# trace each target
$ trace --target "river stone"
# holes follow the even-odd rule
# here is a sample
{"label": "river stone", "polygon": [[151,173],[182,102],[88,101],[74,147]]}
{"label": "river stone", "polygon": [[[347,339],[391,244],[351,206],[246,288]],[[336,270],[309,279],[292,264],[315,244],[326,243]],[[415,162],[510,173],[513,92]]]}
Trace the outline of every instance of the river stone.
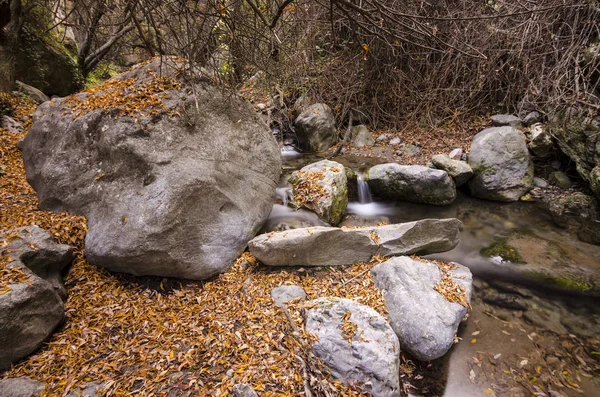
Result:
{"label": "river stone", "polygon": [[456,219],[426,219],[418,221],[399,224],[361,228],[312,227],[281,232],[273,232],[256,236],[249,244],[250,252],[262,263],[269,266],[327,266],[346,265],[370,260],[373,255],[378,254],[389,256],[415,254],[429,254],[451,250],[458,244],[461,222]]}
{"label": "river stone", "polygon": [[248,384],[242,383],[244,384],[238,384],[234,385],[232,389],[232,393],[234,397],[258,397],[258,395],[250,385]]}
{"label": "river stone", "polygon": [[353,126],[351,130],[352,142],[355,147],[362,147],[374,145],[375,141],[371,134],[368,130],[366,126],[362,125],[356,125],[358,126]]}
{"label": "river stone", "polygon": [[294,122],[295,130],[298,140],[300,148],[309,152],[320,152],[328,149],[336,144],[337,140],[337,136],[334,113],[326,104],[318,103],[310,106],[299,115]]}
{"label": "river stone", "polygon": [[271,296],[275,302],[276,306],[280,307],[285,306],[286,303],[292,300],[297,298],[304,299],[306,298],[306,294],[303,288],[299,286],[293,285],[285,285],[274,288],[271,292]]}
{"label": "river stone", "polygon": [[551,136],[549,132],[545,130],[541,124],[537,124],[531,127],[530,134],[530,140],[528,146],[531,151],[538,157],[545,157],[549,155],[552,151],[554,144]]}
{"label": "river stone", "polygon": [[590,186],[596,197],[600,199],[600,165],[597,166],[591,170],[589,177],[590,177]]}
{"label": "river stone", "polygon": [[518,127],[522,126],[521,120],[517,116],[504,114],[495,115],[491,116],[492,125],[498,127],[507,126],[514,127]]}
{"label": "river stone", "polygon": [[540,188],[547,188],[548,186],[548,182],[542,178],[538,177],[534,177],[534,186]]}
{"label": "river stone", "polygon": [[392,139],[389,142],[389,144],[393,146],[398,145],[401,143],[401,139],[398,137],[396,137]]}
{"label": "river stone", "polygon": [[523,118],[522,122],[524,126],[530,126],[534,124],[538,123],[541,121],[541,117],[540,113],[536,111],[533,111],[529,113]]}
{"label": "river stone", "polygon": [[[377,287],[383,291],[390,324],[398,336],[402,347],[418,359],[424,361],[434,360],[442,356],[452,347],[457,330],[460,323],[467,313],[467,307],[449,301],[433,288],[441,281],[442,273],[438,266],[430,262],[417,261],[407,257],[394,257],[374,267],[371,273]],[[472,275],[467,267],[456,264],[457,269],[449,271],[453,281],[464,288],[469,302],[472,294]]]}
{"label": "river stone", "polygon": [[[132,79],[138,84],[153,82],[151,72],[176,79],[182,88],[165,91],[167,96],[161,99],[167,110],[152,116],[118,117],[118,109],[102,108],[79,116],[70,109],[65,99],[56,99],[42,104],[35,113],[32,127],[21,145],[28,180],[37,193],[40,208],[53,211],[67,211],[86,216],[89,228],[85,241],[86,258],[89,262],[117,272],[194,279],[206,279],[226,270],[245,248],[247,243],[261,227],[272,209],[273,197],[280,173],[281,160],[278,146],[266,125],[246,102],[226,94],[180,62],[167,57],[144,64],[116,77],[116,79]],[[84,92],[76,96],[83,100],[90,98],[92,93]],[[180,112],[186,117],[168,116],[170,111]]]}
{"label": "river stone", "polygon": [[369,186],[374,194],[384,198],[400,200],[437,205],[447,205],[453,202],[456,198],[456,188],[454,183],[446,171],[433,169],[419,165],[400,165],[396,163],[379,164],[370,168],[366,175]]}
{"label": "river stone", "polygon": [[26,95],[33,100],[38,104],[40,104],[46,101],[50,100],[50,98],[40,90],[34,87],[17,80],[16,83],[16,87],[18,91]]}
{"label": "river stone", "polygon": [[0,381],[0,397],[40,397],[46,386],[44,383],[35,380],[24,376],[23,377],[13,378],[8,378]]}
{"label": "river stone", "polygon": [[455,148],[449,153],[449,157],[453,160],[461,160],[463,153],[463,149],[461,148]]}
{"label": "river stone", "polygon": [[[399,372],[399,360],[400,348],[398,340],[391,327],[381,315],[371,308],[348,299],[327,297],[311,301],[307,305],[312,308],[305,313],[305,327],[307,331],[316,335],[318,339],[313,345],[314,352],[330,369],[333,376],[347,384],[355,385],[370,393],[374,397],[400,397]],[[355,332],[351,339],[342,331],[342,327],[346,322],[350,322],[357,326]]]}
{"label": "river stone", "polygon": [[570,188],[572,186],[572,182],[571,180],[564,172],[560,171],[555,171],[550,174],[548,179],[550,183],[561,188],[566,189]]}
{"label": "river stone", "polygon": [[293,173],[289,181],[292,185],[293,204],[298,207],[304,207],[314,212],[323,220],[332,225],[337,225],[341,220],[345,212],[348,201],[348,186],[345,168],[342,164],[328,160],[323,160],[316,163],[310,164]]}
{"label": "river stone", "polygon": [[473,175],[473,171],[467,163],[462,161],[454,160],[449,156],[444,154],[440,154],[432,156],[432,164],[439,169],[446,171],[453,179],[457,187],[461,186],[467,182]]}
{"label": "river stone", "polygon": [[474,176],[468,182],[472,195],[479,198],[500,201],[516,201],[533,188],[533,163],[528,151],[523,133],[511,127],[495,127],[482,130],[474,137],[468,162],[474,171]]}

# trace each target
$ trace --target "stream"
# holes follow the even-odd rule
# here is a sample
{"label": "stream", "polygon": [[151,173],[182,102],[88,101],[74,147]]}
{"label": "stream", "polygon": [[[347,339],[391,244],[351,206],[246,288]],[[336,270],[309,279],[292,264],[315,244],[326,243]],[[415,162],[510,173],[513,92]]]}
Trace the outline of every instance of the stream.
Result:
{"label": "stream", "polygon": [[[454,261],[469,267],[474,276],[472,306],[469,320],[460,326],[458,336],[462,341],[454,346],[446,356],[431,363],[407,363],[413,373],[407,393],[412,396],[442,396],[451,397],[474,396],[600,396],[600,344],[598,332],[600,328],[600,299],[589,294],[567,293],[549,284],[524,275],[515,264],[493,255],[486,256],[481,253],[499,241],[514,235],[514,244],[528,264],[556,266],[566,261],[583,272],[600,273],[600,247],[579,241],[573,231],[557,227],[549,214],[534,203],[499,203],[475,199],[459,191],[457,199],[451,206],[441,207],[404,202],[379,200],[371,195],[361,172],[376,164],[374,159],[341,155],[334,159],[357,172],[357,185],[341,226],[365,226],[380,223],[398,223],[430,218],[459,218],[463,223],[459,245],[451,251],[425,256],[431,259]],[[323,158],[303,155],[288,147],[282,151],[283,172],[271,214],[261,232],[310,226],[325,225],[314,213],[306,210],[295,210],[288,206],[291,190],[287,181],[291,172]]]}

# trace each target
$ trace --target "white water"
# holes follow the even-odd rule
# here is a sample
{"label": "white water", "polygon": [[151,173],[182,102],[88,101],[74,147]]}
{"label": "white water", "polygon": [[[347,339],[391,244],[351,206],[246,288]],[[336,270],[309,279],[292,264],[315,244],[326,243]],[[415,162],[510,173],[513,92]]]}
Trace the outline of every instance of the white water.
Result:
{"label": "white water", "polygon": [[372,196],[368,184],[364,179],[364,175],[360,173],[357,177],[357,187],[359,203],[363,204],[367,204],[372,203]]}
{"label": "white water", "polygon": [[294,147],[289,145],[286,145],[280,148],[281,155],[284,160],[298,158],[302,156],[302,153],[298,152]]}

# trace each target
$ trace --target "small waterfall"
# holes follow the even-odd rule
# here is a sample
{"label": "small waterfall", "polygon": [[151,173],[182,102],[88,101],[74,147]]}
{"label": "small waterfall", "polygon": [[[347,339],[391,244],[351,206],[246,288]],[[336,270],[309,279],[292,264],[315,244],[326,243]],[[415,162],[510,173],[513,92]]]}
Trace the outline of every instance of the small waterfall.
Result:
{"label": "small waterfall", "polygon": [[359,203],[364,204],[372,203],[372,197],[368,184],[364,179],[364,175],[360,173],[357,177],[357,185],[358,197]]}
{"label": "small waterfall", "polygon": [[287,206],[290,196],[291,198],[292,189],[288,187],[278,187],[280,188],[276,188],[276,197],[281,200],[283,206]]}

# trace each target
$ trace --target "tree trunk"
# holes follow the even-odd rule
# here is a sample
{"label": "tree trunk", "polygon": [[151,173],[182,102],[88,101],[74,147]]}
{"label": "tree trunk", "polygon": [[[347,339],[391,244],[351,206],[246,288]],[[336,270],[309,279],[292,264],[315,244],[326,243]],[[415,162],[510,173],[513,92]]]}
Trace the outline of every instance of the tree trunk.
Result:
{"label": "tree trunk", "polygon": [[10,92],[13,90],[15,81],[15,72],[16,52],[18,48],[19,34],[21,26],[21,10],[22,12],[21,0],[12,0],[9,2],[0,4],[0,14],[2,14],[2,18],[0,21],[0,92]]}

